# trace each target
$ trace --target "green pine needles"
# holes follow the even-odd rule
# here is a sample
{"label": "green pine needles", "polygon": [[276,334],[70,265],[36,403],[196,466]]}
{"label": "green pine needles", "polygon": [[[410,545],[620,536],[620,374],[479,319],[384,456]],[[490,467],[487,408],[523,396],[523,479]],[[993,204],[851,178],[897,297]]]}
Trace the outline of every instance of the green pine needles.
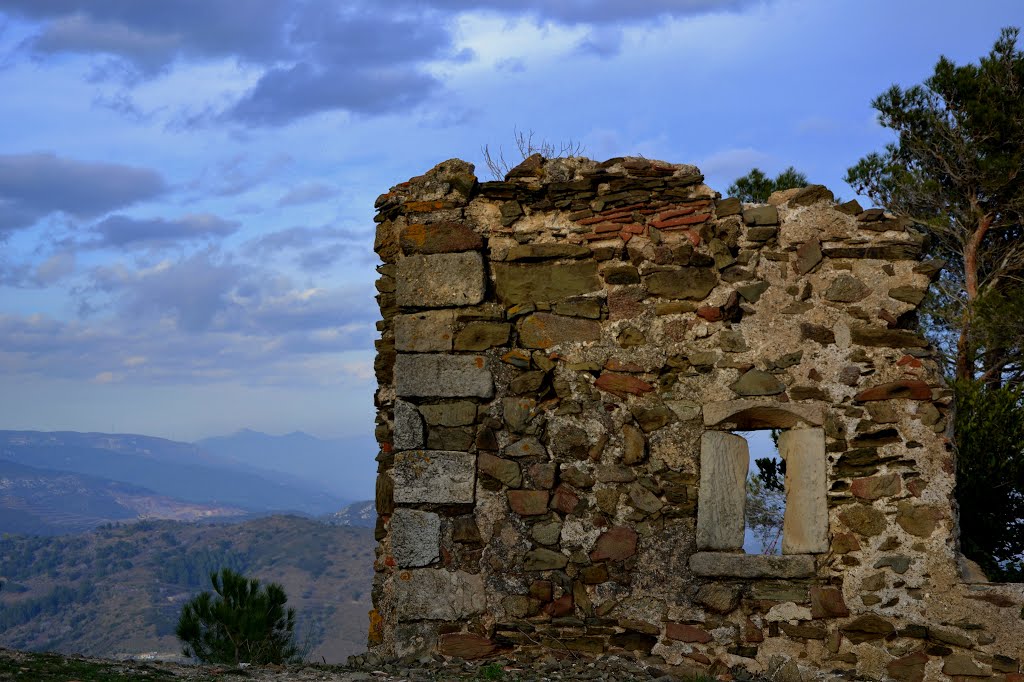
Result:
{"label": "green pine needles", "polygon": [[219,573],[209,574],[215,593],[203,592],[184,604],[175,633],[183,644],[183,653],[204,663],[238,665],[242,663],[257,664],[276,664],[301,661],[301,655],[294,641],[295,610],[285,607],[288,598],[279,584],[271,583],[262,588],[258,580],[249,578],[224,567]]}

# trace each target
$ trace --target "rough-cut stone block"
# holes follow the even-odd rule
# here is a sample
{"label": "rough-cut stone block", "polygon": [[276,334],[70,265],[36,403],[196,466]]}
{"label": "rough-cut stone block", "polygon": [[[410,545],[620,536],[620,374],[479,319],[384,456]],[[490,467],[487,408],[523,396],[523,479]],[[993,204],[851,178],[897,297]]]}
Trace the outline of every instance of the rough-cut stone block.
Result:
{"label": "rough-cut stone block", "polygon": [[444,307],[474,305],[482,301],[485,294],[485,280],[482,256],[476,252],[408,256],[398,262],[396,281],[397,305],[413,307]]}
{"label": "rough-cut stone block", "polygon": [[776,395],[785,391],[785,385],[773,375],[758,369],[750,369],[728,387],[740,396],[757,396]]}
{"label": "rough-cut stone block", "polygon": [[409,254],[432,254],[465,251],[476,251],[483,247],[483,239],[464,223],[450,222],[440,222],[431,224],[413,223],[401,230],[399,241],[404,253]]}
{"label": "rough-cut stone block", "polygon": [[601,331],[600,323],[595,320],[563,316],[546,313],[535,313],[522,320],[518,325],[520,342],[525,347],[532,348],[545,349],[558,344],[580,342],[593,342],[600,339]]}
{"label": "rough-cut stone block", "polygon": [[395,316],[394,320],[395,338],[395,347],[398,351],[411,352],[452,351],[455,317],[455,310],[436,310]]}
{"label": "rough-cut stone block", "polygon": [[624,397],[626,394],[641,395],[653,391],[654,387],[650,384],[638,378],[629,375],[610,372],[603,372],[595,382],[595,387]]}
{"label": "rough-cut stone block", "polygon": [[510,506],[513,511],[521,516],[533,516],[546,514],[548,510],[549,492],[541,490],[511,490],[507,492],[507,496]]}
{"label": "rough-cut stone block", "polygon": [[632,556],[636,553],[638,538],[637,533],[628,527],[618,526],[609,529],[598,538],[590,555],[591,560],[595,561],[608,560],[618,561],[626,559]]}
{"label": "rough-cut stone block", "polygon": [[397,618],[401,620],[458,620],[483,612],[486,603],[482,576],[459,571],[436,570],[427,568],[400,572],[395,582],[395,606]]}
{"label": "rough-cut stone block", "polygon": [[568,563],[569,558],[562,553],[542,548],[537,548],[527,552],[524,561],[524,570],[530,571],[557,570],[563,569]]}
{"label": "rough-cut stone block", "polygon": [[494,642],[483,636],[470,633],[448,633],[440,636],[439,652],[443,655],[468,660],[484,658],[495,653],[498,648]]}
{"label": "rough-cut stone block", "polygon": [[812,238],[797,248],[795,266],[799,275],[805,275],[812,271],[821,261],[823,257],[820,241],[816,238]]}
{"label": "rough-cut stone block", "polygon": [[857,278],[845,273],[841,273],[831,283],[824,293],[824,298],[830,301],[851,303],[859,301],[867,297],[870,293],[870,288]]}
{"label": "rough-cut stone block", "polygon": [[849,616],[849,611],[840,589],[834,587],[812,586],[810,590],[811,606],[811,618],[840,618]]}
{"label": "rough-cut stone block", "polygon": [[466,400],[449,402],[421,405],[419,411],[423,418],[429,426],[440,426],[447,427],[466,426],[475,423],[477,414],[477,406],[474,402]]}
{"label": "rough-cut stone block", "polygon": [[703,408],[704,422],[706,426],[725,426],[739,430],[766,429],[772,428],[787,429],[798,425],[802,422],[811,426],[821,426],[824,421],[824,403],[790,403],[770,402],[746,399],[706,403]]}
{"label": "rough-cut stone block", "polygon": [[395,387],[397,395],[404,397],[471,397],[490,398],[494,391],[492,374],[487,367],[486,357],[474,355],[398,354],[395,363]]}
{"label": "rough-cut stone block", "polygon": [[718,283],[718,277],[713,269],[694,267],[685,267],[678,270],[656,272],[646,276],[644,280],[650,295],[673,299],[703,300]]}
{"label": "rough-cut stone block", "polygon": [[522,483],[522,476],[520,467],[518,463],[492,455],[486,452],[478,453],[478,467],[480,472],[490,476],[512,488],[518,488]]}
{"label": "rough-cut stone block", "polygon": [[506,260],[511,261],[523,261],[568,258],[583,258],[591,255],[591,250],[584,246],[559,242],[548,243],[517,245],[509,249]]}
{"label": "rough-cut stone block", "polygon": [[474,502],[476,465],[476,455],[465,452],[414,450],[396,453],[393,472],[395,503],[402,504],[435,503],[440,504],[470,504]]}
{"label": "rough-cut stone block", "polygon": [[673,640],[689,643],[707,643],[713,640],[712,635],[702,628],[696,626],[685,624],[670,622],[666,624],[666,637]]}
{"label": "rough-cut stone block", "polygon": [[773,578],[780,579],[810,577],[815,574],[814,559],[809,555],[753,555],[713,552],[697,552],[692,555],[689,562],[691,571],[697,576],[708,576],[750,578]]}
{"label": "rough-cut stone block", "polygon": [[440,533],[440,518],[437,514],[413,509],[398,508],[391,517],[390,534],[393,556],[398,567],[419,567],[426,566],[439,559]]}
{"label": "rough-cut stone block", "polygon": [[851,340],[853,344],[872,347],[907,348],[925,348],[929,343],[915,332],[906,330],[860,325],[853,325],[851,329]]}
{"label": "rough-cut stone block", "polygon": [[787,430],[780,434],[778,445],[780,455],[787,465],[786,476],[786,505],[784,519],[782,549],[784,554],[822,553],[828,551],[828,522],[825,439],[824,430],[819,428]]}
{"label": "rough-cut stone block", "polygon": [[508,264],[496,262],[493,266],[496,293],[500,301],[507,305],[535,302],[551,302],[596,291],[602,288],[601,281],[597,274],[597,263],[590,260],[570,263]]}
{"label": "rough-cut stone block", "polygon": [[744,438],[730,433],[710,431],[703,434],[701,442],[699,495],[698,499],[697,542],[698,549],[737,550],[742,547],[744,539],[744,515],[746,495],[746,479],[749,462],[748,446]]}
{"label": "rough-cut stone block", "polygon": [[926,382],[919,380],[901,380],[876,386],[863,390],[855,396],[854,401],[861,402],[895,399],[931,400],[931,388]]}
{"label": "rough-cut stone block", "polygon": [[778,225],[779,218],[776,206],[764,206],[747,209],[743,211],[743,220],[746,225],[751,226],[765,226]]}
{"label": "rough-cut stone block", "polygon": [[454,349],[458,351],[477,351],[486,350],[492,347],[507,345],[511,329],[511,324],[497,322],[473,321],[468,324],[459,332],[454,341]]}
{"label": "rough-cut stone block", "polygon": [[417,408],[410,403],[400,400],[396,400],[394,408],[393,450],[398,451],[422,448],[424,444],[424,436],[423,421]]}

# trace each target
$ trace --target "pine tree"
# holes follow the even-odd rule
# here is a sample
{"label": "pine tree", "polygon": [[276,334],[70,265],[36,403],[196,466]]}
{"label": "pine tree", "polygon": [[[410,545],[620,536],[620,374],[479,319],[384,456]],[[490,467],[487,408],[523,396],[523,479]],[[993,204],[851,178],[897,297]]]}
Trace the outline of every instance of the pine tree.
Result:
{"label": "pine tree", "polygon": [[282,587],[274,582],[263,588],[257,579],[249,579],[225,567],[219,573],[210,573],[214,593],[202,592],[184,605],[175,632],[183,644],[183,653],[204,663],[229,664],[237,665],[241,663],[260,664],[295,662],[302,659],[294,642],[295,611],[291,608],[285,609],[287,598]]}

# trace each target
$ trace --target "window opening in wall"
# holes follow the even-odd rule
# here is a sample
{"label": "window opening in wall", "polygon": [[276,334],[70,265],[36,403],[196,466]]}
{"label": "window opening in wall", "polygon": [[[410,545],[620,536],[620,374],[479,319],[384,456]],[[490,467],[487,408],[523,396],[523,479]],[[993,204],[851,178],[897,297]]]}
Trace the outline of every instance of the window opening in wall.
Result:
{"label": "window opening in wall", "polygon": [[748,468],[746,487],[745,528],[743,549],[746,554],[781,555],[781,548],[786,499],[785,480],[786,463],[778,453],[779,430],[766,431],[747,431],[735,433],[747,440],[750,460],[753,465]]}
{"label": "window opening in wall", "polygon": [[[785,469],[780,472],[783,464],[771,456],[772,446],[761,446],[762,437],[772,444],[771,431],[763,431],[764,436],[755,434],[755,454],[751,457],[748,439],[736,432],[707,430],[701,438],[700,483],[696,535],[698,550],[760,554],[766,549],[783,554],[809,554],[826,552],[828,548],[828,514],[827,510],[824,431],[820,428],[782,429],[777,435],[777,457],[785,462]],[[750,475],[755,472],[760,478],[763,469],[774,494],[770,510],[747,509]],[[757,541],[757,525],[764,525],[765,542],[747,546],[747,538],[752,530]],[[782,525],[781,541],[771,529],[780,516]],[[758,512],[772,512],[768,518],[758,518]],[[759,459],[764,460],[760,468],[755,461]],[[783,474],[782,481],[777,481],[779,472]]]}

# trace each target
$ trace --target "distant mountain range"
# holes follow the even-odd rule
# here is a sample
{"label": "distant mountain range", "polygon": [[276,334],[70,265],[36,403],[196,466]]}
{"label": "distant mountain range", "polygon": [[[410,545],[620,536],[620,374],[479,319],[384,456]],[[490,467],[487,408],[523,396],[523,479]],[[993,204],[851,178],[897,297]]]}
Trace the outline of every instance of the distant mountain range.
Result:
{"label": "distant mountain range", "polygon": [[0,532],[47,534],[77,532],[107,522],[144,518],[189,519],[238,517],[275,512],[294,512],[317,516],[334,513],[351,501],[372,497],[376,447],[354,440],[323,441],[299,432],[275,437],[249,430],[192,444],[141,435],[65,432],[0,431]]}

